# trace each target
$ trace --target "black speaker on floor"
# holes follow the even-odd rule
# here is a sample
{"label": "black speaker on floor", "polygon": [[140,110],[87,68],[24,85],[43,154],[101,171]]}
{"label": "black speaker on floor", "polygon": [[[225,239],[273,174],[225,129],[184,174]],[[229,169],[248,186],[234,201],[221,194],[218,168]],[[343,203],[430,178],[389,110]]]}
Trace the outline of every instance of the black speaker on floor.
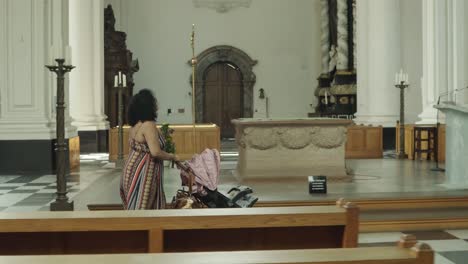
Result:
{"label": "black speaker on floor", "polygon": [[326,176],[319,175],[321,176],[310,176],[308,177],[309,187],[309,193],[312,194],[326,194],[327,192],[327,180]]}

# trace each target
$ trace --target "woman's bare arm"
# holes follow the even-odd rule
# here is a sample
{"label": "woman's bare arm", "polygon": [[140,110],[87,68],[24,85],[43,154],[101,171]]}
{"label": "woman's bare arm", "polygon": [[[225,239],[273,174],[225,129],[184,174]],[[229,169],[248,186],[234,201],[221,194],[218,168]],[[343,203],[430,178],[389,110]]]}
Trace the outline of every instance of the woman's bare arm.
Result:
{"label": "woman's bare arm", "polygon": [[149,147],[152,157],[164,160],[174,160],[178,157],[176,155],[168,153],[161,149],[160,143],[159,140],[159,132],[156,126],[155,122],[148,121],[143,124],[142,131],[143,129],[143,135]]}

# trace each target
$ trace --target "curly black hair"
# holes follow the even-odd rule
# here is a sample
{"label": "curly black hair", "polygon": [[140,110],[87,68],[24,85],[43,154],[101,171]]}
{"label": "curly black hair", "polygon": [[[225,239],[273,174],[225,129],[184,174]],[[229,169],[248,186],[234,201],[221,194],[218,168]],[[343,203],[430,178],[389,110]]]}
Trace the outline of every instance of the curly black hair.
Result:
{"label": "curly black hair", "polygon": [[148,121],[156,121],[157,117],[158,106],[157,101],[152,92],[148,89],[142,89],[136,94],[131,98],[128,108],[128,120],[130,125],[132,126],[136,125],[139,121],[143,122]]}

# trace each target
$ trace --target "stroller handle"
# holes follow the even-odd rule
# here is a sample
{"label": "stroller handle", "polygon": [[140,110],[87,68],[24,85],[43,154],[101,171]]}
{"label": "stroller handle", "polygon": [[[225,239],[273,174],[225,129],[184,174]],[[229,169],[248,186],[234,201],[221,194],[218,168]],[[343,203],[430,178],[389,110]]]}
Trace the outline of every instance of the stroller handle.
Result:
{"label": "stroller handle", "polygon": [[195,177],[195,175],[192,169],[181,162],[179,161],[174,161],[174,162],[180,169],[184,171],[189,175],[188,180],[189,194],[192,195],[192,190],[193,180]]}

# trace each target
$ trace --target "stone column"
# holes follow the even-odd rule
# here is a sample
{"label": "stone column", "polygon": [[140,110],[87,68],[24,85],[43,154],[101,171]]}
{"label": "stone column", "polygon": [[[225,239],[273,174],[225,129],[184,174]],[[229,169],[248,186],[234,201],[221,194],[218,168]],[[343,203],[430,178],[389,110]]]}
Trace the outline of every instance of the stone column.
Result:
{"label": "stone column", "polygon": [[337,52],[338,56],[337,63],[337,71],[348,71],[348,54],[349,50],[348,43],[348,18],[347,13],[348,11],[347,0],[337,0],[337,21],[337,30],[338,34],[337,43],[338,41],[337,48]]}
{"label": "stone column", "polygon": [[323,96],[325,89],[329,89],[331,82],[331,77],[329,73],[335,68],[336,61],[331,61],[330,48],[330,38],[329,7],[328,0],[320,0],[321,8],[321,62],[321,73],[318,79],[318,86],[315,91],[315,95],[317,96],[319,101],[315,110],[320,112],[320,96]]}
{"label": "stone column", "polygon": [[329,71],[330,57],[330,39],[329,18],[329,14],[328,0],[321,0],[321,45],[322,67],[322,75],[324,75],[328,76]]}
{"label": "stone column", "polygon": [[355,122],[359,123],[381,125],[385,127],[394,127],[398,119],[399,107],[399,90],[394,87],[394,78],[395,74],[400,68],[400,9],[398,0],[359,0],[356,7],[357,29],[357,110]]}
{"label": "stone column", "polygon": [[[57,62],[53,61],[53,60],[59,57],[68,59],[71,50],[69,42],[69,11],[68,13],[69,4],[69,0],[48,0],[50,7],[50,18],[51,22],[49,30],[50,38],[48,64]],[[77,132],[76,127],[72,126],[72,119],[70,115],[70,95],[69,84],[70,76],[68,75],[65,79],[65,91],[64,89],[65,97],[65,138],[77,137]],[[52,111],[51,121],[53,128],[53,137],[56,137],[55,129],[56,117],[55,118],[56,110],[55,106],[56,104],[57,90],[56,75],[48,71],[49,78],[51,85],[52,93],[51,102],[52,100],[51,113]],[[69,61],[64,63],[68,64],[73,63]]]}
{"label": "stone column", "polygon": [[[68,8],[68,0],[23,1],[9,0],[2,0],[0,4],[0,171],[52,171],[55,157],[53,142],[56,136],[55,129],[55,107],[56,81],[55,74],[51,74],[44,65],[52,63],[52,59],[59,56],[64,58],[68,43]],[[69,124],[71,120],[66,111],[65,116],[65,138],[76,137],[76,129]],[[68,102],[68,81],[65,85],[65,101]]]}
{"label": "stone column", "polygon": [[354,0],[353,2],[352,9],[353,7],[352,13],[353,11],[353,59],[354,57],[353,66],[353,70],[356,70],[357,68],[357,38],[356,36],[357,32],[356,27],[357,29],[357,23],[356,14],[357,16],[356,9],[356,0]]}
{"label": "stone column", "polygon": [[461,89],[465,86],[466,64],[464,59],[466,55],[464,33],[465,18],[464,14],[465,4],[463,0],[449,0],[445,1],[431,0],[426,0],[422,2],[423,10],[423,76],[421,82],[423,112],[418,116],[421,124],[436,123],[438,119],[436,110],[434,106],[439,101],[457,101],[457,103],[463,103],[464,99],[462,93],[454,90]]}
{"label": "stone column", "polygon": [[70,91],[71,97],[70,106],[71,114],[74,120],[74,124],[78,129],[80,137],[81,152],[106,152],[107,132],[109,126],[104,110],[104,23],[103,18],[104,6],[102,0],[70,0],[70,42],[72,49],[72,53],[73,63],[78,67],[70,74]]}

